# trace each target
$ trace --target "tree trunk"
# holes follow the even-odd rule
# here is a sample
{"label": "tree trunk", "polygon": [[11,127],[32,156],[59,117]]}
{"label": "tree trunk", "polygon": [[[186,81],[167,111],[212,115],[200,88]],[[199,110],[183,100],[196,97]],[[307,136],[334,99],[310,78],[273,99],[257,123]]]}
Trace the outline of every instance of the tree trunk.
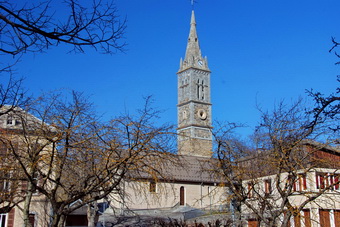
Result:
{"label": "tree trunk", "polygon": [[284,217],[281,227],[285,227],[289,226],[291,214],[286,214]]}
{"label": "tree trunk", "polygon": [[53,213],[51,225],[49,226],[54,227],[58,227],[60,226],[61,216],[61,215],[54,213]]}
{"label": "tree trunk", "polygon": [[66,218],[65,215],[61,215],[59,220],[58,227],[64,227],[65,225]]}
{"label": "tree trunk", "polygon": [[33,185],[29,180],[27,183],[27,189],[25,199],[23,211],[23,215],[24,225],[26,227],[31,227],[31,224],[29,218],[30,206],[32,198],[33,192]]}
{"label": "tree trunk", "polygon": [[97,202],[95,201],[93,202],[89,204],[88,203],[87,209],[87,213],[88,227],[95,227],[95,219],[97,214],[98,208]]}

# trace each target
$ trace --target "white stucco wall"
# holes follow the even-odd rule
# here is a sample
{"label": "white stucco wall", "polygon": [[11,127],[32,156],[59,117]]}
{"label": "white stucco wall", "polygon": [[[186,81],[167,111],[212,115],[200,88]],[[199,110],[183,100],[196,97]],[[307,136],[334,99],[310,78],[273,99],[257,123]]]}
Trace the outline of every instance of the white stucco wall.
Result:
{"label": "white stucco wall", "polygon": [[150,185],[150,181],[141,181],[139,182],[125,182],[124,189],[126,193],[125,197],[122,199],[125,207],[132,209],[161,209],[173,207],[180,204],[180,188],[184,186],[184,201],[186,205],[196,208],[203,208],[210,209],[210,207],[214,209],[226,203],[226,188],[221,186],[213,185],[207,185],[196,183],[172,183],[156,182],[156,192],[149,192]]}

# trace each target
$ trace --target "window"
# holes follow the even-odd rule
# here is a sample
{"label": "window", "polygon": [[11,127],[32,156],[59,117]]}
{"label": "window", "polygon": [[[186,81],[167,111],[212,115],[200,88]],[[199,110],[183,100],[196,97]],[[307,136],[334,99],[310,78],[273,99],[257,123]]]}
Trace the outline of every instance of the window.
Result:
{"label": "window", "polygon": [[155,193],[156,191],[156,182],[152,181],[151,180],[149,187],[149,192]]}
{"label": "window", "polygon": [[264,181],[264,185],[265,195],[267,195],[267,196],[271,194],[272,192],[271,179],[268,179]]}
{"label": "window", "polygon": [[8,214],[7,213],[3,213],[1,214],[0,215],[0,226],[2,227],[6,227],[7,225],[7,220]]}
{"label": "window", "polygon": [[14,125],[15,123],[15,121],[12,115],[8,115],[7,118],[7,125]]}
{"label": "window", "polygon": [[326,175],[325,173],[317,173],[316,176],[316,185],[317,189],[324,189],[326,185],[326,179],[325,181]]}
{"label": "window", "polygon": [[292,188],[294,192],[300,192],[306,190],[307,190],[307,181],[306,174],[302,173],[304,174],[297,174],[295,178],[293,175],[289,175],[287,181],[287,185],[291,185],[291,183],[293,188]]}
{"label": "window", "polygon": [[328,187],[329,187],[330,190],[339,190],[340,188],[340,174],[321,173],[320,173],[316,173],[316,188],[319,189],[324,189]]}
{"label": "window", "polygon": [[335,210],[319,209],[319,220],[320,226],[325,227],[339,227],[340,225],[340,210]]}
{"label": "window", "polygon": [[186,205],[185,204],[185,189],[182,185],[180,188],[180,206]]}
{"label": "window", "polygon": [[33,191],[36,195],[38,192],[38,191],[36,187],[36,186],[40,185],[38,184],[42,182],[39,182],[41,178],[40,177],[38,172],[35,172],[33,175]]}
{"label": "window", "polygon": [[200,81],[198,78],[197,83],[197,97],[199,100],[200,96]]}
{"label": "window", "polygon": [[331,185],[331,189],[335,190],[339,190],[340,188],[340,174],[332,174],[330,177],[330,181],[332,182],[330,182],[332,186]]}
{"label": "window", "polygon": [[202,100],[206,99],[205,98],[204,93],[205,93],[204,89],[206,85],[204,84],[204,80],[199,81],[201,80],[199,79],[198,78],[197,82],[196,86],[197,85],[196,91],[197,89],[197,99]]}
{"label": "window", "polygon": [[340,226],[340,210],[334,210],[334,222],[336,227]]}
{"label": "window", "polygon": [[[36,186],[40,186],[42,183],[42,179],[40,175],[38,174],[40,173],[35,172],[32,177],[33,185],[32,192],[36,195],[39,193],[38,188],[37,190]],[[21,181],[21,188],[23,191],[27,191],[28,189],[28,187],[29,179],[26,179]]]}
{"label": "window", "polygon": [[295,186],[294,181],[294,176],[292,175],[288,175],[287,180],[286,178],[285,189],[286,190],[290,187],[288,186],[292,186],[294,191]]}
{"label": "window", "polygon": [[304,209],[303,212],[303,223],[305,227],[311,227],[311,221],[310,210],[308,209]]}
{"label": "window", "polygon": [[[292,223],[293,225],[292,218],[291,216],[287,223],[287,227],[291,227]],[[284,217],[285,219],[287,215],[287,211],[284,211],[283,213]]]}
{"label": "window", "polygon": [[248,219],[248,227],[258,227],[259,225],[259,224],[258,220],[254,219]]}
{"label": "window", "polygon": [[10,190],[10,172],[6,171],[0,171],[0,191],[3,192],[9,192]]}
{"label": "window", "polygon": [[319,211],[319,215],[320,221],[319,219],[320,225],[320,226],[324,227],[328,227],[332,226],[329,224],[331,223],[330,220],[330,214],[329,210],[320,209]]}
{"label": "window", "polygon": [[294,227],[301,227],[301,216],[298,214],[293,217],[294,219]]}
{"label": "window", "polygon": [[31,213],[30,215],[29,213],[29,221],[31,225],[31,227],[35,227],[35,214]]}
{"label": "window", "polygon": [[5,159],[9,157],[13,156],[12,152],[14,149],[18,149],[18,145],[17,142],[13,141],[10,142],[12,143],[5,144],[7,143],[0,142],[0,155],[2,159],[2,162],[5,163],[6,163],[6,160]]}
{"label": "window", "polygon": [[204,100],[204,89],[205,85],[204,84],[204,80],[202,80],[201,87],[201,98],[200,96],[201,100]]}
{"label": "window", "polygon": [[307,185],[306,174],[298,174],[297,177],[297,179],[294,185],[294,191],[302,191],[307,189]]}
{"label": "window", "polygon": [[6,156],[8,152],[8,150],[6,144],[2,143],[0,143],[0,155],[2,156]]}
{"label": "window", "polygon": [[249,182],[247,186],[248,190],[248,198],[254,198],[255,195],[254,190],[254,184],[251,182]]}

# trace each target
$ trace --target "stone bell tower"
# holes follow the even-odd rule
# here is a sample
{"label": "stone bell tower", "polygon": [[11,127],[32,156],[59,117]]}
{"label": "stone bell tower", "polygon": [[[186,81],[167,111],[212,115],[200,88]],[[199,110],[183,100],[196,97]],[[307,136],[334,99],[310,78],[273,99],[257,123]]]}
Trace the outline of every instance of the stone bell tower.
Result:
{"label": "stone bell tower", "polygon": [[184,60],[181,59],[179,71],[177,72],[178,78],[178,127],[177,131],[178,135],[178,153],[181,155],[187,155],[196,156],[211,157],[212,153],[212,122],[210,90],[210,71],[208,67],[207,57],[202,57],[197,35],[194,11],[192,11],[189,36]]}

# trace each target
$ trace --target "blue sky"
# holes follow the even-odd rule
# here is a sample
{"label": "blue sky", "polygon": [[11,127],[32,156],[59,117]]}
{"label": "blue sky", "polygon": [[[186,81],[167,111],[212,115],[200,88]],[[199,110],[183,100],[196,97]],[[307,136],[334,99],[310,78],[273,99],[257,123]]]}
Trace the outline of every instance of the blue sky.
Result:
{"label": "blue sky", "polygon": [[[215,120],[236,122],[248,124],[250,128],[242,132],[246,136],[259,121],[259,113],[255,105],[261,106],[265,110],[273,108],[274,104],[284,99],[289,102],[305,95],[305,89],[313,88],[325,93],[333,92],[337,86],[336,77],[340,68],[334,65],[336,58],[328,52],[331,46],[331,36],[340,37],[340,1],[336,0],[214,0],[198,0],[195,9],[197,28],[202,54],[208,57],[209,66],[211,70],[213,114]],[[117,7],[122,18],[127,17],[127,27],[125,40],[128,44],[126,52],[113,55],[103,55],[87,49],[85,54],[69,54],[66,46],[54,47],[41,54],[26,54],[17,66],[17,74],[26,78],[25,85],[33,95],[38,95],[42,91],[64,88],[85,92],[96,106],[98,111],[106,119],[127,112],[132,112],[143,105],[143,96],[154,95],[154,107],[165,111],[160,121],[177,123],[177,73],[180,58],[184,57],[189,28],[191,9],[190,0],[116,0]]]}

